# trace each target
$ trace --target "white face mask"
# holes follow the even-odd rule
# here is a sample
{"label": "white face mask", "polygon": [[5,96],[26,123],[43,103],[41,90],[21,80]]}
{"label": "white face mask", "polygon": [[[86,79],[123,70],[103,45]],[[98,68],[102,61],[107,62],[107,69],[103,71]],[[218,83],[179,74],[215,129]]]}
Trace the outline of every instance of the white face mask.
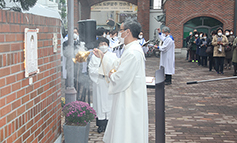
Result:
{"label": "white face mask", "polygon": [[222,36],[222,33],[218,33],[218,36]]}
{"label": "white face mask", "polygon": [[229,36],[230,33],[228,32],[226,32],[226,36]]}
{"label": "white face mask", "polygon": [[108,46],[104,45],[102,46],[100,46],[99,49],[100,50],[104,53],[108,51]]}
{"label": "white face mask", "polygon": [[141,35],[137,36],[141,39],[143,38],[143,35]]}
{"label": "white face mask", "polygon": [[196,37],[198,37],[197,33],[195,36]]}
{"label": "white face mask", "polygon": [[103,37],[106,37],[106,34],[104,32]]}
{"label": "white face mask", "polygon": [[205,39],[208,37],[203,37]]}
{"label": "white face mask", "polygon": [[109,39],[110,39],[110,35],[107,35],[106,38]]}
{"label": "white face mask", "polygon": [[234,32],[230,32],[231,36],[233,33]]}
{"label": "white face mask", "polygon": [[202,34],[200,34],[200,37],[202,37]]}
{"label": "white face mask", "polygon": [[126,31],[122,32],[119,32],[118,35],[118,39],[121,44],[124,44],[124,41],[127,36],[127,34],[124,38],[120,37],[123,35],[121,34],[125,32]]}

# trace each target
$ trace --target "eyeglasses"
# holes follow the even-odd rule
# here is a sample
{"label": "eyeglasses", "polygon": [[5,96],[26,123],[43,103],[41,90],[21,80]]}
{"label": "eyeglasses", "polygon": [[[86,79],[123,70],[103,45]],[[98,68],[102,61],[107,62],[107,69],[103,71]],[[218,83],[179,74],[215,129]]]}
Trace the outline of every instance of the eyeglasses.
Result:
{"label": "eyeglasses", "polygon": [[123,31],[128,29],[121,29],[118,31]]}

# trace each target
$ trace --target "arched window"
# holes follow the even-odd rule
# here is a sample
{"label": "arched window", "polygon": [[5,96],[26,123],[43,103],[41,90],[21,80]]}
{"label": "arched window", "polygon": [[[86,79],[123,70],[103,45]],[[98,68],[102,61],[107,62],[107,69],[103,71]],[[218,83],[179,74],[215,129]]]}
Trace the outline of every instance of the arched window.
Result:
{"label": "arched window", "polygon": [[183,33],[183,39],[184,39],[183,43],[183,47],[186,47],[186,43],[185,38],[189,36],[189,32],[191,32],[195,29],[197,29],[198,32],[202,32],[207,33],[210,38],[210,35],[211,31],[215,30],[219,27],[223,27],[223,23],[216,19],[209,17],[196,17],[198,18],[194,18],[190,20],[184,24]]}

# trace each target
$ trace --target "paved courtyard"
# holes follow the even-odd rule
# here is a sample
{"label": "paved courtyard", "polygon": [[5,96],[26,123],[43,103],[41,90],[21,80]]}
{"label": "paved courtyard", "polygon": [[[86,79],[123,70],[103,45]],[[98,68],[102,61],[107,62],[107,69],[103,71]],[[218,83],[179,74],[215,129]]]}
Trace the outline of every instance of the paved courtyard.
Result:
{"label": "paved courtyard", "polygon": [[[176,59],[176,73],[173,77],[173,84],[165,87],[165,91],[166,129],[166,142],[169,143],[209,143],[237,143],[237,79],[219,81],[202,83],[190,85],[187,85],[186,82],[191,81],[210,79],[226,77],[232,76],[234,70],[225,70],[223,75],[218,75],[213,71],[209,73],[208,68],[206,68],[199,66],[195,63],[189,63],[183,59]],[[149,143],[155,143],[155,89],[148,89],[149,123]],[[154,57],[148,57],[146,63],[146,76],[154,76],[155,72],[158,68],[159,63],[159,59]],[[97,128],[95,125],[95,120],[91,124],[89,138],[89,143],[102,143],[103,133],[99,134],[96,132]],[[62,116],[62,125],[65,119]]]}

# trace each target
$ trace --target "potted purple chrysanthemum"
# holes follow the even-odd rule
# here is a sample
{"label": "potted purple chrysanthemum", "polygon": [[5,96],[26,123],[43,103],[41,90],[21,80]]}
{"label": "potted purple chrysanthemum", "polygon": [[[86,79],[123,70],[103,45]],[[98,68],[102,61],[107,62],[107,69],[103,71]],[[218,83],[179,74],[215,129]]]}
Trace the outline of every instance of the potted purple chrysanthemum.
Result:
{"label": "potted purple chrysanthemum", "polygon": [[65,115],[65,123],[63,127],[65,140],[65,143],[87,143],[88,141],[89,132],[90,122],[91,121],[96,118],[96,114],[95,110],[86,103],[81,101],[75,101],[65,105],[62,110],[64,115]]}

